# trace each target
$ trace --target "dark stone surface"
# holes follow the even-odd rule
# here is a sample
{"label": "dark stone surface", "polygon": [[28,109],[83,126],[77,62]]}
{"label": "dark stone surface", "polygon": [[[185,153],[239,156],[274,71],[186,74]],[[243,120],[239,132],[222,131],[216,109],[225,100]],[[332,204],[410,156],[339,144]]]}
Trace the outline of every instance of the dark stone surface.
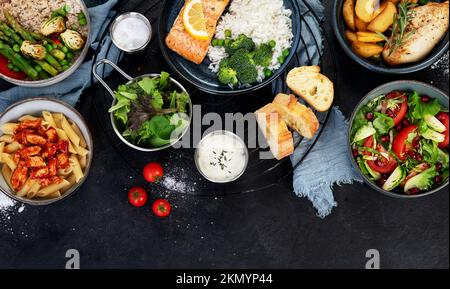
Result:
{"label": "dark stone surface", "polygon": [[[0,218],[0,268],[63,268],[66,261],[64,252],[73,247],[81,252],[81,267],[86,268],[363,268],[366,262],[365,254],[368,249],[374,248],[380,251],[382,268],[449,268],[449,204],[448,189],[429,197],[409,201],[393,199],[379,194],[362,185],[335,187],[334,192],[339,205],[325,221],[317,218],[309,201],[294,196],[290,179],[280,185],[261,192],[223,197],[194,196],[175,194],[148,187],[152,199],[165,195],[175,206],[171,217],[163,220],[153,217],[149,207],[134,209],[127,202],[127,189],[136,184],[144,185],[143,180],[130,175],[102,132],[85,98],[96,97],[94,90],[87,90],[79,107],[87,118],[95,138],[95,158],[91,174],[82,189],[66,200],[51,206],[38,208],[27,206],[22,213],[12,213],[9,220]],[[377,85],[396,79],[414,79],[431,83],[448,92],[448,73],[432,69],[406,76],[383,76],[370,73],[354,64],[337,45],[327,19],[325,24],[338,60],[337,103],[347,116],[361,97]],[[326,1],[327,15],[331,15],[331,1]],[[3,89],[8,86],[2,81],[0,85]]]}

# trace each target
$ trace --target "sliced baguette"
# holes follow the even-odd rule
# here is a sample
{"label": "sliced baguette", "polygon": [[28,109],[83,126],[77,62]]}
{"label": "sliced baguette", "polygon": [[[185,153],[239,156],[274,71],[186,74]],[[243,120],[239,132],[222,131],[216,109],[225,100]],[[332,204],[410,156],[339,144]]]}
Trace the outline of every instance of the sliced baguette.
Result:
{"label": "sliced baguette", "polygon": [[274,107],[289,127],[297,131],[301,135],[307,138],[312,139],[319,128],[319,122],[316,116],[312,110],[304,105],[298,102],[297,98],[294,95],[278,94],[275,98],[273,102]]}
{"label": "sliced baguette", "polygon": [[273,104],[268,104],[259,110],[255,112],[255,114],[258,124],[266,139],[272,153],[277,160],[280,160],[294,153],[294,145],[292,133],[289,131],[287,126],[275,108]]}
{"label": "sliced baguette", "polygon": [[318,67],[299,67],[290,71],[287,77],[287,85],[293,92],[301,97],[309,104],[317,110],[321,112],[324,112],[330,109],[334,99],[334,85],[327,77],[317,72]]}

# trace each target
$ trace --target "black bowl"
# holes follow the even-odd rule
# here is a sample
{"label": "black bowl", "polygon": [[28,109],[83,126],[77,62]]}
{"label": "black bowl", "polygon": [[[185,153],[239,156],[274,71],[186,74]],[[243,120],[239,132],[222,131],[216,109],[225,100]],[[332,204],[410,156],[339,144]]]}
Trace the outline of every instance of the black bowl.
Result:
{"label": "black bowl", "polygon": [[433,194],[449,186],[449,179],[445,180],[441,185],[437,186],[430,190],[416,195],[410,195],[402,194],[385,190],[378,186],[366,176],[361,171],[352,154],[352,144],[350,138],[354,119],[359,110],[370,101],[379,96],[394,91],[416,91],[422,95],[427,95],[438,100],[442,105],[448,109],[449,102],[449,98],[447,94],[439,89],[428,84],[421,82],[409,80],[404,80],[400,81],[395,81],[380,86],[374,89],[361,99],[360,103],[356,107],[350,119],[348,133],[348,153],[353,167],[359,174],[366,184],[367,184],[373,189],[385,195],[392,197],[406,199],[412,199],[422,197]]}
{"label": "black bowl", "polygon": [[[449,31],[445,36],[423,60],[414,63],[397,66],[390,66],[384,63],[377,64],[361,57],[353,51],[349,42],[345,36],[346,25],[344,19],[342,11],[345,0],[335,0],[332,19],[333,23],[333,29],[338,41],[344,50],[355,62],[373,72],[385,74],[406,74],[422,70],[430,66],[438,60],[449,48]],[[442,2],[444,1],[438,0],[437,2]]]}
{"label": "black bowl", "polygon": [[262,82],[246,86],[232,88],[227,85],[221,84],[218,79],[216,73],[213,73],[208,67],[210,62],[207,56],[201,65],[197,65],[185,59],[169,49],[165,43],[165,39],[184,4],[184,1],[172,0],[165,0],[159,21],[159,41],[163,56],[174,71],[191,84],[202,91],[215,95],[237,95],[252,92],[262,88],[271,83],[276,79],[284,72],[295,55],[300,42],[300,38],[301,27],[299,6],[296,0],[284,0],[285,7],[292,10],[292,28],[294,36],[293,42],[289,55],[279,69],[275,71],[272,76],[263,80]]}

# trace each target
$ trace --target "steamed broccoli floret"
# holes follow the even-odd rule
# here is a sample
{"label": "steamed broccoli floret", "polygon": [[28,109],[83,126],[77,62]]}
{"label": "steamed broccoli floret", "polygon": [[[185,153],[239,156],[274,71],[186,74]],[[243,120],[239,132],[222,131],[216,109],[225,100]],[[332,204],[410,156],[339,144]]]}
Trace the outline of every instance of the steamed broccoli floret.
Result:
{"label": "steamed broccoli floret", "polygon": [[218,76],[220,82],[224,84],[228,84],[235,85],[238,83],[237,73],[234,69],[227,67],[223,67],[219,69]]}
{"label": "steamed broccoli floret", "polygon": [[252,39],[243,34],[240,34],[235,40],[226,42],[225,45],[226,52],[231,55],[232,54],[241,49],[244,49],[250,52],[254,50],[255,46],[255,44]]}
{"label": "steamed broccoli floret", "polygon": [[254,56],[254,60],[256,64],[264,67],[268,67],[270,64],[272,60],[273,56],[273,51],[272,47],[268,44],[261,44],[255,52]]}
{"label": "steamed broccoli floret", "polygon": [[252,59],[249,52],[244,49],[239,49],[229,58],[228,62],[228,66],[237,72],[237,77],[239,81],[244,84],[249,84],[253,83],[257,81],[258,73],[256,67],[252,62]]}

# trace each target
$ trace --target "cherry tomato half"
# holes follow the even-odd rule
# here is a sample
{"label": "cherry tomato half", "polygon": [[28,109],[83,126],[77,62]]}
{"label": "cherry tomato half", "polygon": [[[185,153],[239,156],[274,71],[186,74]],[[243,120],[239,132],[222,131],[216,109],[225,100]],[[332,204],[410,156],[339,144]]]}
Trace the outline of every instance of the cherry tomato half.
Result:
{"label": "cherry tomato half", "polygon": [[399,132],[399,133],[394,140],[392,148],[394,152],[400,160],[405,161],[407,156],[407,150],[408,150],[406,141],[407,141],[409,135],[417,130],[418,127],[415,125],[410,125]]}
{"label": "cherry tomato half", "polygon": [[[386,158],[380,155],[376,155],[376,160],[368,160],[367,163],[371,169],[382,174],[388,174],[392,172],[396,169],[397,165],[397,161],[386,151],[382,145],[378,144],[376,148],[376,150],[384,154],[388,154],[390,158]],[[366,147],[373,148],[374,142],[374,140],[372,136],[366,139],[364,143],[365,148]],[[364,154],[369,155],[371,154],[367,152]]]}
{"label": "cherry tomato half", "polygon": [[390,93],[387,96],[388,99],[401,99],[404,101],[400,104],[399,104],[398,108],[394,110],[388,110],[386,114],[394,119],[394,126],[396,126],[402,122],[406,115],[408,110],[408,100],[404,92],[402,92],[395,91]]}
{"label": "cherry tomato half", "polygon": [[170,203],[166,200],[162,199],[157,199],[159,200],[155,201],[152,207],[153,212],[156,216],[161,217],[165,217],[169,216],[171,211],[171,207]]}
{"label": "cherry tomato half", "polygon": [[147,197],[147,193],[144,188],[138,187],[133,187],[133,188],[129,190],[128,197],[129,201],[132,205],[136,207],[140,207],[144,206],[147,202],[148,196]]}
{"label": "cherry tomato half", "polygon": [[447,113],[441,112],[435,117],[446,127],[446,131],[444,132],[445,138],[445,140],[439,144],[439,147],[443,149],[445,149],[449,147],[449,114]]}
{"label": "cherry tomato half", "polygon": [[143,171],[143,175],[146,180],[151,183],[154,183],[158,181],[163,177],[164,171],[163,167],[160,164],[156,163],[148,163],[150,164],[146,165]]}

